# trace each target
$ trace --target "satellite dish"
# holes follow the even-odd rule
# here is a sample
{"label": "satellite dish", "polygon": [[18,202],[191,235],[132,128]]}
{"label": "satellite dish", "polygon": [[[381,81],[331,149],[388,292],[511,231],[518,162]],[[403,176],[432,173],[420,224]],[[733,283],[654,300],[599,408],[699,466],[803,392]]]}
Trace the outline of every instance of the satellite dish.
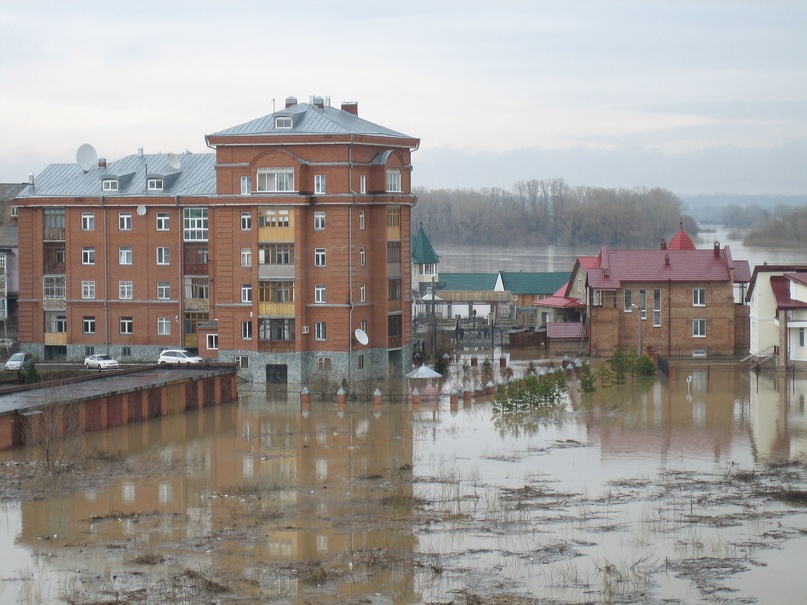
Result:
{"label": "satellite dish", "polygon": [[97,153],[95,149],[92,145],[85,143],[78,148],[76,155],[76,162],[83,171],[86,172],[95,167],[97,163]]}
{"label": "satellite dish", "polygon": [[169,167],[176,170],[181,167],[181,159],[178,155],[173,153],[166,154],[166,160]]}
{"label": "satellite dish", "polygon": [[367,345],[369,341],[368,335],[364,330],[360,329],[355,329],[355,337],[359,344],[363,345]]}
{"label": "satellite dish", "polygon": [[144,205],[141,205],[137,206],[136,211],[139,216],[144,216],[146,213],[146,208]]}

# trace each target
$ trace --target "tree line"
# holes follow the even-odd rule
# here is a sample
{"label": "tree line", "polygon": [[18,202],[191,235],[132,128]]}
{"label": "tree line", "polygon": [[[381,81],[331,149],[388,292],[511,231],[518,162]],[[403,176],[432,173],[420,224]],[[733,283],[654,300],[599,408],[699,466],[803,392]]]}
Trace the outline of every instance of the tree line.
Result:
{"label": "tree line", "polygon": [[[790,206],[778,205],[772,211],[761,209],[749,221],[751,228],[745,235],[743,241],[746,246],[790,246],[802,248],[807,248],[807,239],[805,235],[807,231],[807,207],[794,208]],[[736,227],[750,226],[741,224]]]}
{"label": "tree line", "polygon": [[421,222],[431,241],[442,243],[476,243],[488,245],[604,245],[615,248],[657,247],[662,238],[669,240],[678,229],[681,219],[688,233],[694,237],[697,233],[696,221],[683,213],[684,203],[669,191],[661,188],[614,189],[583,186],[572,187],[562,179],[518,181],[511,190],[500,188],[462,189],[438,189],[414,188],[419,200],[413,211],[414,229]]}

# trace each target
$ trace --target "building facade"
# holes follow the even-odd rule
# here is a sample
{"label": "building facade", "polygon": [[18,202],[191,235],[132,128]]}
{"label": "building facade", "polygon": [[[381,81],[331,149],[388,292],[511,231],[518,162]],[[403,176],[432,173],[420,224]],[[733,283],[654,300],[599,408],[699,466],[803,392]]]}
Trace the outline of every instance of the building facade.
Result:
{"label": "building facade", "polygon": [[77,360],[92,352],[107,352],[123,361],[154,362],[162,349],[181,347],[197,351],[204,358],[237,364],[241,375],[257,382],[304,384],[323,371],[350,382],[379,378],[389,367],[404,374],[411,358],[410,211],[416,200],[411,193],[411,154],[420,141],[359,118],[357,103],[345,103],[338,109],[319,96],[304,104],[289,96],[282,110],[205,137],[212,154],[135,154],[110,163],[80,149],[76,164],[50,166],[16,198],[20,239],[19,341],[39,358]]}

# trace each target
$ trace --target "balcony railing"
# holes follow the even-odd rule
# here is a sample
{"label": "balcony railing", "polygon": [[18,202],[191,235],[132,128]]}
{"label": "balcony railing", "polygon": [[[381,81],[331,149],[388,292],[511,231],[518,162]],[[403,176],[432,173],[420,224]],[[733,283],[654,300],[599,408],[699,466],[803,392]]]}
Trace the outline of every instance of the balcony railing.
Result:
{"label": "balcony railing", "polygon": [[258,268],[258,275],[259,279],[267,280],[274,279],[293,279],[295,276],[295,266],[292,264],[260,264]]}
{"label": "balcony railing", "polygon": [[209,263],[184,263],[183,268],[184,275],[208,275],[209,267]]}
{"label": "balcony railing", "polygon": [[258,352],[264,352],[291,353],[295,351],[296,341],[258,341]]}
{"label": "balcony railing", "polygon": [[291,302],[289,303],[259,303],[258,308],[258,312],[260,316],[283,317],[295,317],[295,303]]}
{"label": "balcony railing", "polygon": [[209,310],[210,302],[209,298],[186,298],[184,302],[184,309],[187,311],[205,311]]}

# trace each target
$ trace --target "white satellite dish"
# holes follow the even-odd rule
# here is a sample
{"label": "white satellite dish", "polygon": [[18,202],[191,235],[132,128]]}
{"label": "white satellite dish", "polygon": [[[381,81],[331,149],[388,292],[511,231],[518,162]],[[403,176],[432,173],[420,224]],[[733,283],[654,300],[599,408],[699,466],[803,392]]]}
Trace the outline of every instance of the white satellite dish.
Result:
{"label": "white satellite dish", "polygon": [[137,206],[136,211],[139,216],[144,216],[146,213],[146,206],[142,205],[138,205],[140,206]]}
{"label": "white satellite dish", "polygon": [[181,166],[181,159],[179,155],[172,153],[166,154],[166,160],[169,167],[175,170],[179,169]]}
{"label": "white satellite dish", "polygon": [[85,143],[78,148],[76,155],[76,162],[83,171],[86,172],[95,167],[97,163],[97,153],[95,149],[92,145]]}
{"label": "white satellite dish", "polygon": [[355,329],[355,337],[358,343],[362,345],[367,345],[369,341],[368,335],[364,330],[360,329]]}

